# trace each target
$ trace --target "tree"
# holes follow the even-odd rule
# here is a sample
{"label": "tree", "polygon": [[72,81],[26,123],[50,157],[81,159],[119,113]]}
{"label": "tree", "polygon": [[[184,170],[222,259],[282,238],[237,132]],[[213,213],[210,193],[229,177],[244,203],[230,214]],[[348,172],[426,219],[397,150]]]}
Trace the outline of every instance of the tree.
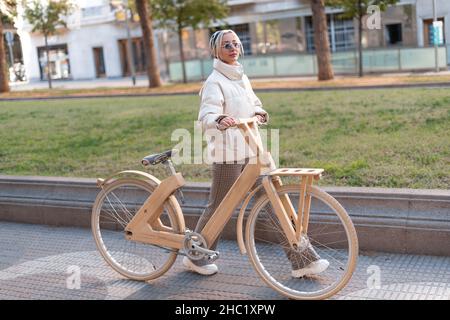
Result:
{"label": "tree", "polygon": [[358,68],[360,78],[363,76],[362,47],[362,41],[363,19],[367,12],[370,6],[378,6],[381,12],[386,10],[387,6],[395,4],[399,1],[397,0],[326,0],[325,4],[334,7],[338,8],[342,8],[344,11],[341,16],[344,18],[358,19],[358,55],[359,66]]}
{"label": "tree", "polygon": [[312,18],[313,22],[314,34],[314,42],[316,51],[318,67],[318,80],[330,80],[334,78],[332,65],[331,62],[331,56],[328,35],[327,19],[326,18],[324,0],[311,0],[311,7],[313,14]]}
{"label": "tree", "polygon": [[15,16],[16,12],[16,0],[1,0],[0,3],[0,93],[5,92],[10,92],[9,81],[9,74],[7,66],[6,58],[6,54],[4,45],[3,28],[3,23],[7,21],[11,21],[11,19]]}
{"label": "tree", "polygon": [[25,9],[24,15],[26,20],[32,25],[32,32],[39,32],[44,35],[47,69],[47,75],[49,88],[52,88],[51,69],[49,56],[48,37],[57,33],[57,27],[68,27],[65,19],[72,11],[74,7],[69,0],[49,0],[46,4],[39,0],[34,0],[30,3],[25,1],[24,5]]}
{"label": "tree", "polygon": [[202,24],[204,28],[216,21],[223,19],[228,15],[228,7],[225,0],[152,0],[153,12],[155,20],[157,20],[160,28],[167,28],[172,30],[178,34],[179,47],[182,66],[183,82],[187,83],[185,64],[185,60],[183,47],[182,32],[184,28],[191,27],[195,30]]}
{"label": "tree", "polygon": [[135,0],[136,9],[139,15],[145,49],[146,50],[147,66],[147,72],[149,80],[149,88],[161,86],[160,73],[158,64],[156,56],[156,52],[154,44],[152,22],[152,10],[149,5],[148,0]]}

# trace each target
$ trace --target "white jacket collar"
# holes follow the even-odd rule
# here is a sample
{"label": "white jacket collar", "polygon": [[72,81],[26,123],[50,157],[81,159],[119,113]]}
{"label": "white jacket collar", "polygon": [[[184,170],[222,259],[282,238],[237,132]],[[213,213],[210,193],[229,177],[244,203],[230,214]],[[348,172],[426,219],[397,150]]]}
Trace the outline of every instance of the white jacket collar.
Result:
{"label": "white jacket collar", "polygon": [[239,65],[233,65],[227,64],[218,59],[214,59],[213,68],[224,75],[231,80],[241,80],[244,74],[243,66],[239,63],[237,64]]}

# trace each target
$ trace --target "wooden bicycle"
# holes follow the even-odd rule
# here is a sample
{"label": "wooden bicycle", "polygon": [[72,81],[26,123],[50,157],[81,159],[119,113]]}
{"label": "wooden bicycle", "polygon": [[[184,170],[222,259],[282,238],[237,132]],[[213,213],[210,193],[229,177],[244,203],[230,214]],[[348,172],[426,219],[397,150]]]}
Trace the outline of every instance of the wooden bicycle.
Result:
{"label": "wooden bicycle", "polygon": [[[178,255],[186,255],[191,259],[207,259],[213,261],[218,258],[220,252],[209,249],[234,213],[238,205],[242,203],[237,221],[237,240],[242,254],[247,253],[255,270],[270,287],[291,299],[321,299],[329,297],[341,290],[349,281],[355,268],[358,254],[358,244],[356,232],[350,217],[337,200],[312,183],[320,178],[324,169],[296,168],[276,168],[269,152],[264,151],[258,131],[256,118],[238,119],[237,125],[257,157],[255,163],[248,163],[200,234],[186,229],[183,213],[176,196],[182,196],[180,189],[185,183],[181,173],[176,172],[170,159],[171,150],[146,157],[141,161],[145,165],[163,163],[169,168],[171,175],[162,181],[145,172],[132,170],[123,171],[104,179],[98,179],[97,184],[101,189],[94,203],[91,220],[92,230],[98,249],[105,260],[112,268],[127,278],[146,281],[160,277],[172,266]],[[331,263],[325,271],[317,275],[295,278],[291,277],[292,259],[288,259],[286,252],[294,252],[295,259],[302,259],[302,253],[309,243],[321,257]],[[255,194],[262,190],[262,195],[254,203],[246,220],[244,238],[244,224],[247,208]],[[283,185],[281,177],[287,176],[299,177],[299,184]],[[263,182],[252,188],[259,177]]]}

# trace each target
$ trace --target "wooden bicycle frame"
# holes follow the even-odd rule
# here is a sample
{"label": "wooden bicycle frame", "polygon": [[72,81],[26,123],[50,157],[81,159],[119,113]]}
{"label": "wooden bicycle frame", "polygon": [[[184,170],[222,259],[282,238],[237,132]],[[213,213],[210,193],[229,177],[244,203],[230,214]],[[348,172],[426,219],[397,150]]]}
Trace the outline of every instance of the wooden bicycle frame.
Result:
{"label": "wooden bicycle frame", "polygon": [[[241,130],[256,158],[250,160],[257,160],[246,165],[243,171],[230,189],[201,232],[209,247],[217,238],[222,231],[237,207],[244,199],[261,174],[266,175],[261,182],[267,194],[284,232],[290,244],[294,248],[299,244],[302,232],[306,234],[309,221],[309,213],[311,197],[306,195],[306,188],[312,184],[313,178],[318,179],[323,169],[293,168],[276,169],[274,162],[269,152],[264,151],[261,138],[257,129],[256,117],[247,119],[239,119],[236,126]],[[176,174],[162,181],[145,202],[125,228],[127,239],[177,249],[182,249],[184,245],[184,234],[173,233],[170,228],[164,226],[160,219],[166,199],[185,183],[181,173]],[[299,207],[299,214],[297,214],[288,195],[279,195],[277,191],[282,185],[280,176],[295,175],[301,177]]]}

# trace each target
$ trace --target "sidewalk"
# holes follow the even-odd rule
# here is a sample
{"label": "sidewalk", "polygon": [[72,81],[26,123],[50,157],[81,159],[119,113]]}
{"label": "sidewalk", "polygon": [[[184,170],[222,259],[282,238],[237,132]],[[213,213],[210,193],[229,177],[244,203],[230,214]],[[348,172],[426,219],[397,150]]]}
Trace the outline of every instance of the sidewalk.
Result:
{"label": "sidewalk", "polygon": [[[358,83],[362,85],[378,85],[395,84],[399,79],[404,80],[410,78],[411,83],[415,83],[415,78],[421,77],[426,78],[426,82],[434,82],[434,79],[445,78],[447,81],[450,75],[450,70],[437,73],[433,72],[413,73],[404,73],[368,74],[361,78],[354,75],[336,75],[333,81],[337,83],[323,82],[319,83],[316,76],[294,77],[277,77],[263,78],[249,77],[255,88],[268,86],[279,88],[284,87],[291,88],[297,86],[304,87],[315,86],[337,86],[341,85],[350,86],[354,85]],[[141,75],[136,78],[136,84],[134,87],[130,77],[118,78],[104,78],[89,80],[54,80],[52,83],[53,89],[70,90],[86,89],[105,88],[146,88],[148,85],[148,80],[146,76]],[[12,92],[16,92],[48,89],[48,81],[31,81],[33,82],[15,83],[10,84]],[[195,84],[199,85],[202,81],[189,82],[191,86]],[[170,84],[170,82],[166,82],[163,84]]]}
{"label": "sidewalk", "polygon": [[[125,78],[102,78],[90,80],[52,80],[52,87],[55,89],[83,89],[108,88],[133,87],[132,81],[130,77]],[[48,81],[32,81],[31,82],[15,83],[10,83],[11,91],[24,91],[44,89],[48,89]],[[147,77],[143,76],[136,77],[136,87],[148,87],[148,81]]]}
{"label": "sidewalk", "polygon": [[[221,272],[208,278],[185,271],[179,257],[171,270],[162,277],[148,283],[138,282],[125,279],[115,272],[105,263],[96,249],[95,244],[89,229],[73,228],[59,228],[37,225],[0,222],[0,299],[143,299],[186,300],[227,299],[236,300],[285,299],[266,285],[253,270],[247,257],[240,255],[236,243],[232,241],[221,241],[218,250],[222,252],[222,257],[218,262]],[[435,299],[446,300],[450,299],[450,257],[442,257],[361,252],[357,269],[350,282],[334,299],[406,299],[410,300]],[[68,289],[67,284],[76,269],[79,268],[81,278],[80,289]],[[380,288],[367,288],[374,271],[378,267],[380,271]]]}

